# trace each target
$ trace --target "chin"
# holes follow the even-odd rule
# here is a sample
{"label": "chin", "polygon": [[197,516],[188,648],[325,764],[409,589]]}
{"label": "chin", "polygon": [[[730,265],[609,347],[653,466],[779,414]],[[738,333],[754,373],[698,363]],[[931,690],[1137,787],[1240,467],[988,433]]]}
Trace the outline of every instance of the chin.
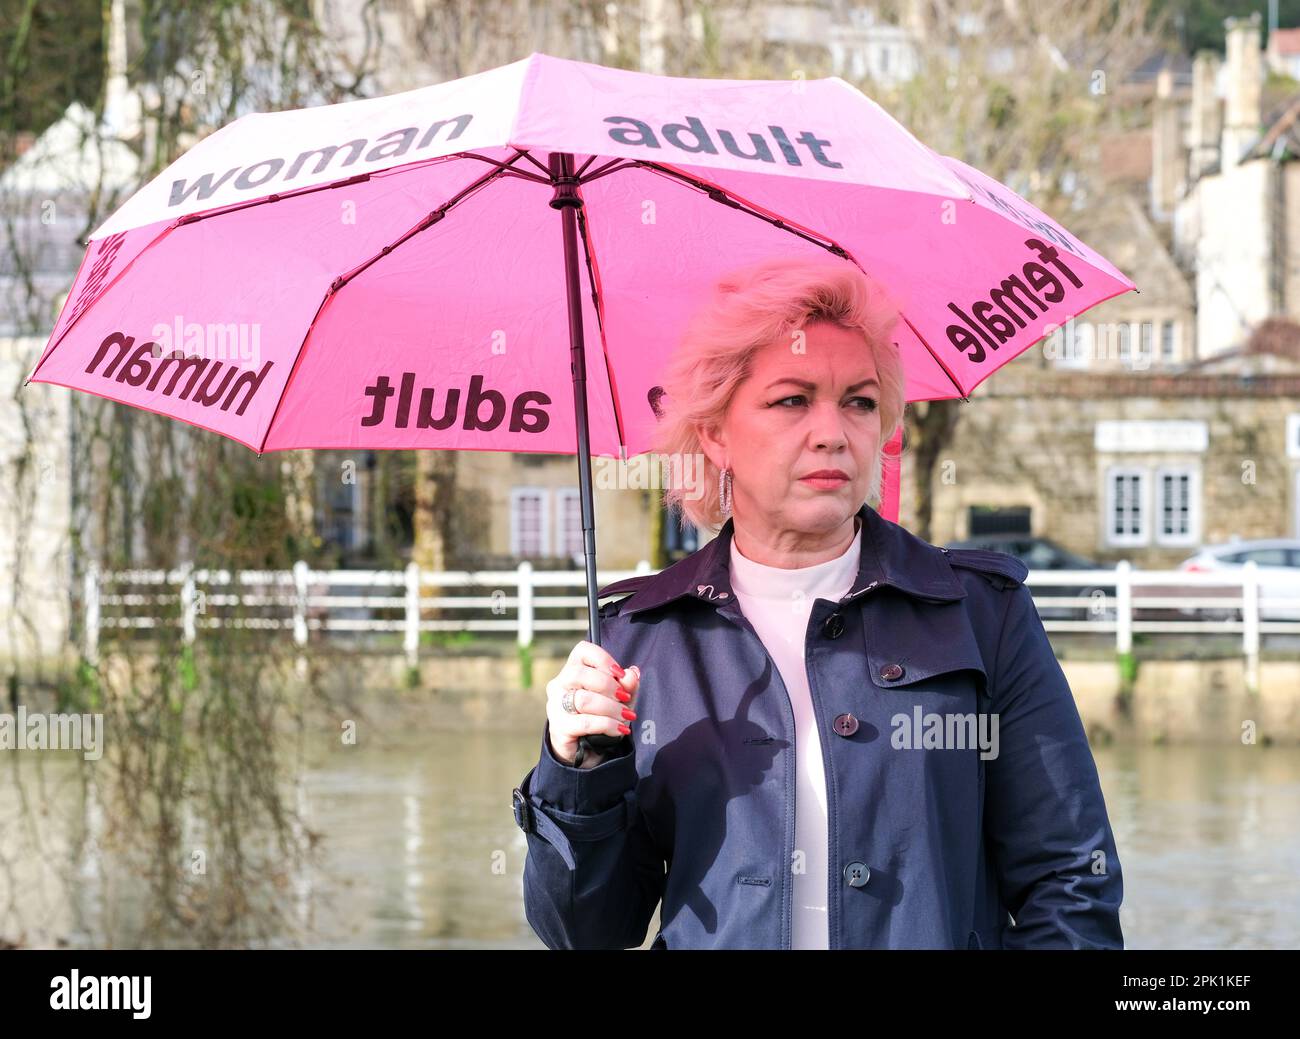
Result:
{"label": "chin", "polygon": [[830,531],[852,518],[858,508],[851,503],[853,496],[844,491],[832,493],[818,491],[818,498],[801,503],[796,510],[804,528],[809,530]]}

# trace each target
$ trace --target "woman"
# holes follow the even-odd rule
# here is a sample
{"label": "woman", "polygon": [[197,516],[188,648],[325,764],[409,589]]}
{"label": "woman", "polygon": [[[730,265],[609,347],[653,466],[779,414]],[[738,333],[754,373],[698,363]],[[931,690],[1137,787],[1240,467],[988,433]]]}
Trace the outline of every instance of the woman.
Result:
{"label": "woman", "polygon": [[[516,819],[529,836],[523,886],[527,920],[550,948],[629,948],[643,944],[656,906],[663,902],[654,948],[1122,948],[1120,866],[1095,767],[1075,703],[1024,583],[1025,566],[1005,554],[937,549],[864,505],[879,493],[882,446],[902,421],[905,388],[897,346],[889,339],[898,314],[858,267],[829,258],[825,261],[764,263],[728,277],[686,335],[670,367],[656,450],[674,460],[702,451],[710,477],[700,489],[671,485],[664,498],[698,526],[722,527],[716,539],[661,572],[617,583],[600,594],[633,593],[601,609],[602,648],[582,640],[550,683],[540,759],[514,793]],[[608,756],[577,757],[582,735],[624,736]]]}

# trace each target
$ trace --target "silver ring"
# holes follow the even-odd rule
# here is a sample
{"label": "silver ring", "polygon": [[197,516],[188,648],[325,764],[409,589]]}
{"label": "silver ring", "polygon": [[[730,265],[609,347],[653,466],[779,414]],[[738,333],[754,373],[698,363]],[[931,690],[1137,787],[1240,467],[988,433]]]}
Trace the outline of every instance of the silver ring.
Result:
{"label": "silver ring", "polygon": [[563,694],[561,700],[561,705],[564,710],[571,714],[577,714],[579,713],[574,704],[575,689],[566,689]]}

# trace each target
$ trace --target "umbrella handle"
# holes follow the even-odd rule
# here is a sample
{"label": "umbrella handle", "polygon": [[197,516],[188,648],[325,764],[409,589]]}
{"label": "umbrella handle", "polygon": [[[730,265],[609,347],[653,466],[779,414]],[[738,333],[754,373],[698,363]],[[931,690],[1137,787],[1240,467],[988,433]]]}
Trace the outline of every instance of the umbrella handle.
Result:
{"label": "umbrella handle", "polygon": [[614,737],[604,734],[593,734],[580,738],[579,746],[575,756],[574,767],[581,767],[581,763],[587,752],[598,752],[604,754],[609,750],[620,745],[628,737],[624,736]]}

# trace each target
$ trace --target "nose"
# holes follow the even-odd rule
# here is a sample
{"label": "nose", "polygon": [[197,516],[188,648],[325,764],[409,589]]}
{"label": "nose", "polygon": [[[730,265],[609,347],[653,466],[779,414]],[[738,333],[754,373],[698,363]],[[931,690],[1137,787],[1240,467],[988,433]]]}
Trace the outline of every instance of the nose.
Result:
{"label": "nose", "polygon": [[812,409],[812,420],[811,437],[816,449],[834,451],[842,449],[847,445],[847,436],[845,430],[845,420],[837,403],[828,401],[820,403]]}

